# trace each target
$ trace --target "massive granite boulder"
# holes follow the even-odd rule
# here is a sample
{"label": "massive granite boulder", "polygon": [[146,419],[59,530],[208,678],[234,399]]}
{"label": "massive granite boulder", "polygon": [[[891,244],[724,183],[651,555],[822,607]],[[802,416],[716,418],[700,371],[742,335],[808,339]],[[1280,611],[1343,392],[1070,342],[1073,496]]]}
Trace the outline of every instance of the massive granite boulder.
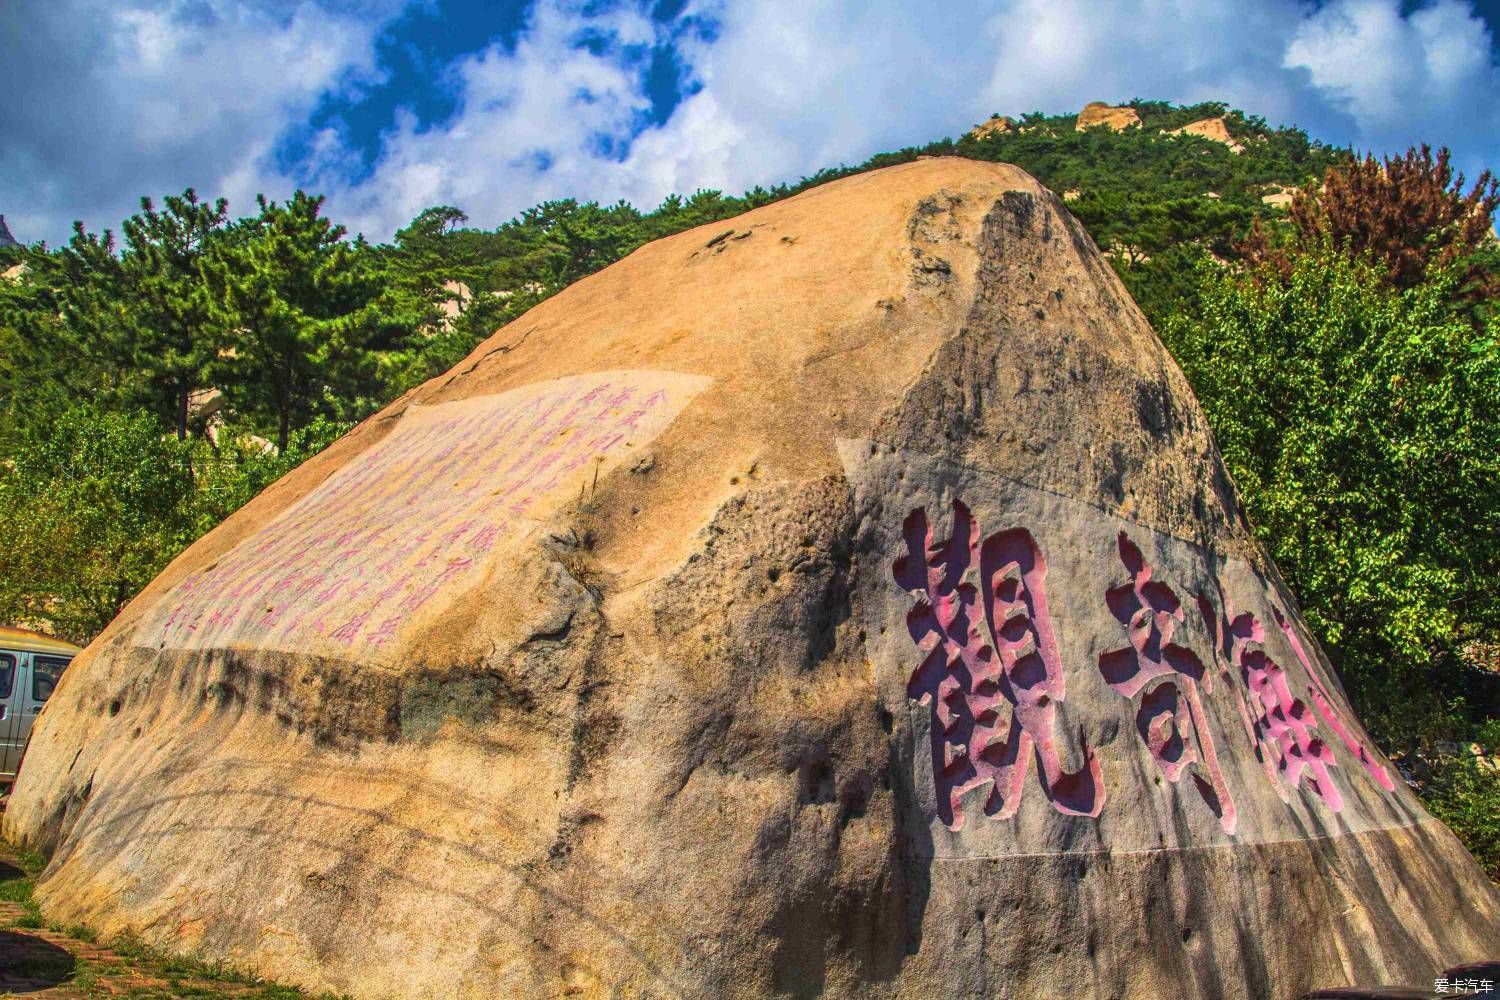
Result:
{"label": "massive granite boulder", "polygon": [[1470,858],[1372,747],[1282,582],[1250,534],[1191,390],[1109,267],[1058,199],[1018,169],[943,157],[846,178],[732,220],[658,241],[541,305],[287,477],[177,559],[70,668],[37,727],[4,828],[52,855],[38,892],[46,915],[358,996],[1292,997],[1312,987],[1409,979],[1500,951],[1500,901]]}

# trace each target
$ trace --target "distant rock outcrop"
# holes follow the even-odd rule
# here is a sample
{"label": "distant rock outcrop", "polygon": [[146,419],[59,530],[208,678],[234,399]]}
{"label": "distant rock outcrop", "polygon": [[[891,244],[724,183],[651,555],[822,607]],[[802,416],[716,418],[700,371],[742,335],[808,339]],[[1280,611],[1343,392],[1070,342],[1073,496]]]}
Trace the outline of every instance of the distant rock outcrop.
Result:
{"label": "distant rock outcrop", "polygon": [[442,287],[447,295],[438,306],[444,318],[444,327],[451,327],[452,323],[465,311],[473,297],[473,292],[468,285],[460,281],[450,280],[443,282]]}
{"label": "distant rock outcrop", "polygon": [[1129,127],[1141,125],[1141,119],[1135,109],[1128,106],[1111,106],[1104,102],[1091,102],[1083,108],[1077,119],[1076,130],[1083,131],[1092,127],[1103,126],[1119,132]]}
{"label": "distant rock outcrop", "polygon": [[1007,116],[995,114],[988,120],[975,126],[967,135],[972,138],[983,139],[991,135],[1008,133],[1017,131],[1014,120]]}
{"label": "distant rock outcrop", "polygon": [[189,394],[188,411],[189,420],[207,419],[220,413],[225,403],[225,397],[223,392],[216,388],[209,387],[195,390]]}
{"label": "distant rock outcrop", "polygon": [[1224,117],[1220,117],[1197,120],[1174,130],[1163,130],[1166,135],[1193,135],[1226,145],[1232,153],[1238,154],[1244,151],[1244,145],[1236,141],[1229,131]]}
{"label": "distant rock outcrop", "polygon": [[15,239],[7,227],[3,214],[0,214],[0,249],[21,245],[19,241]]}
{"label": "distant rock outcrop", "polygon": [[1278,208],[1289,208],[1298,189],[1292,186],[1274,184],[1269,186],[1268,192],[1262,196],[1261,200],[1264,204]]}

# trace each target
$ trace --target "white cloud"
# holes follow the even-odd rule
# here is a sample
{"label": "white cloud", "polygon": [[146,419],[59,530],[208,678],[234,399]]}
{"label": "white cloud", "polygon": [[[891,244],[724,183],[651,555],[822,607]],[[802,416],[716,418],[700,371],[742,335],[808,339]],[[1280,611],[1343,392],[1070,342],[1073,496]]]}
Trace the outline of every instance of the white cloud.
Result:
{"label": "white cloud", "polygon": [[0,3],[0,61],[6,66],[7,96],[0,104],[0,207],[18,238],[62,241],[75,217],[94,229],[117,227],[120,219],[136,209],[141,193],[168,194],[193,186],[202,194],[229,196],[232,210],[250,211],[258,191],[282,192],[289,187],[267,161],[278,137],[290,124],[304,120],[321,94],[374,71],[372,41],[391,4],[335,13],[313,2],[257,6],[225,0],[188,0],[166,5],[137,2],[101,4],[78,0]]}
{"label": "white cloud", "polygon": [[[570,41],[583,30],[642,35],[650,28],[632,7],[589,18],[559,0],[541,0],[531,29],[512,53],[494,48],[464,67],[465,101],[454,121],[437,130],[397,129],[373,176],[333,204],[359,204],[358,222],[383,237],[426,204],[450,201],[488,225],[542,198],[572,195],[653,205],[666,194],[711,186],[731,191],[793,179],[826,166],[960,132],[992,112],[1069,111],[1093,99],[1224,100],[1271,120],[1299,124],[1323,139],[1396,150],[1421,139],[1450,144],[1471,167],[1500,153],[1497,129],[1467,130],[1464,122],[1493,124],[1499,94],[1485,26],[1455,0],[1442,0],[1403,19],[1394,0],[1337,0],[1315,11],[1293,0],[1246,4],[1233,0],[1017,0],[968,5],[852,0],[696,0],[686,12],[717,24],[710,38],[679,38],[678,49],[698,87],[665,123],[639,134],[623,160],[601,155],[589,140],[600,131],[624,141],[646,99],[638,69],[619,61],[619,46],[596,56],[574,50]],[[586,78],[603,99],[596,105],[580,105],[567,81]],[[543,172],[521,154],[544,150],[552,166]]]}
{"label": "white cloud", "polygon": [[[318,178],[331,193],[330,212],[356,229],[384,237],[426,207],[446,202],[467,209],[477,224],[494,225],[524,207],[548,197],[605,197],[613,164],[604,142],[625,140],[649,106],[640,58],[625,51],[651,43],[655,33],[645,13],[625,6],[593,16],[548,0],[533,9],[528,29],[508,48],[498,43],[460,61],[454,69],[460,84],[460,110],[443,126],[424,129],[408,114],[402,114],[385,138],[384,153],[373,174],[352,187],[340,185],[337,172]],[[596,41],[596,52],[579,44],[585,36]]]}
{"label": "white cloud", "polygon": [[855,163],[878,151],[919,144],[963,128],[987,114],[984,84],[997,58],[985,15],[952,3],[875,4],[810,0],[766,0],[756,3],[698,4],[689,11],[714,17],[719,27],[712,41],[689,41],[679,46],[702,90],[686,99],[669,122],[640,136],[624,164],[622,188],[639,187],[648,201],[674,190],[716,187],[734,191],[756,184],[774,184],[844,162]]}
{"label": "white cloud", "polygon": [[[1472,176],[1485,163],[1500,164],[1500,84],[1486,27],[1461,0],[1435,0],[1403,18],[1397,0],[1331,0],[1316,9],[1297,0],[998,0],[969,4],[908,0],[692,0],[685,14],[715,28],[702,34],[652,22],[645,0],[536,0],[521,36],[463,58],[448,71],[458,87],[458,109],[447,122],[427,126],[399,113],[368,176],[335,130],[313,135],[301,180],[330,194],[329,214],[380,240],[431,204],[454,204],[488,227],[547,197],[624,198],[648,208],[668,193],[715,187],[734,192],[964,130],[992,112],[1070,111],[1093,99],[1223,100],[1275,122],[1295,123],[1326,140],[1393,152],[1421,140],[1450,145]],[[77,11],[0,13],[0,44],[10,50],[23,28],[50,36],[34,49],[62,48],[66,64],[47,69],[56,81],[26,88],[25,111],[0,110],[0,204],[18,235],[55,234],[59,221],[81,213],[93,226],[113,223],[140,191],[170,191],[191,183],[238,200],[258,190],[283,194],[291,185],[267,160],[285,130],[301,127],[319,94],[374,71],[371,41],[386,10],[333,14],[308,0],[274,15],[219,0],[191,5],[184,0],[169,17],[136,5],[92,22]],[[695,89],[664,123],[635,134],[650,106],[642,47],[671,40]],[[67,34],[79,22],[91,23],[80,39]]]}
{"label": "white cloud", "polygon": [[1347,110],[1356,126],[1348,140],[1365,149],[1392,150],[1422,141],[1453,147],[1472,168],[1486,161],[1500,168],[1500,72],[1492,56],[1489,30],[1464,2],[1440,0],[1401,18],[1394,4],[1385,0],[1334,0],[1300,23],[1286,51],[1285,66],[1307,71],[1313,86],[1329,103]]}

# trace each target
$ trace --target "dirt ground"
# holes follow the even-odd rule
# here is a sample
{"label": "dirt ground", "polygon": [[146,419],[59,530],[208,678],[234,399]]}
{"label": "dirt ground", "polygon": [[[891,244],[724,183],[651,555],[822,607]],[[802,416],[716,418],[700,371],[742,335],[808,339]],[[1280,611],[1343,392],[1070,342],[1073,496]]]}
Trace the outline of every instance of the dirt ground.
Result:
{"label": "dirt ground", "polygon": [[34,882],[43,860],[0,844],[0,997],[34,1000],[78,1000],[103,997],[148,998],[235,998],[239,1000],[301,1000],[307,996],[300,990],[239,975],[234,970],[199,961],[155,954],[132,941],[97,942],[87,928],[48,927],[31,898]]}

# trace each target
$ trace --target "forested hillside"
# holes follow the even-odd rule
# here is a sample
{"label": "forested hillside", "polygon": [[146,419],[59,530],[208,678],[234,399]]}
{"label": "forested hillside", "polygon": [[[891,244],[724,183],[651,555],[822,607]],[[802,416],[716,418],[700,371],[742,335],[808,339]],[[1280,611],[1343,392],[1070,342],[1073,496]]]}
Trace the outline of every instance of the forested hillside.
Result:
{"label": "forested hillside", "polygon": [[[1223,106],[1133,101],[1134,125],[1077,129],[1077,115],[995,119],[970,133],[734,197],[714,190],[669,198],[653,210],[570,200],[544,203],[493,229],[472,228],[460,207],[433,206],[382,245],[349,238],[311,194],[260,204],[245,218],[192,192],[149,202],[115,234],[78,231],[66,247],[0,247],[0,609],[0,621],[32,625],[86,642],[176,554],[283,473],[392,398],[452,365],[494,330],[566,286],[655,238],[741,213],[841,176],[933,154],[1016,163],[1059,193],[1109,256],[1198,392],[1253,523],[1291,584],[1373,733],[1494,874],[1500,874],[1500,776],[1468,745],[1500,746],[1500,266],[1492,228],[1500,187],[1487,176],[1467,184],[1426,149],[1383,161],[1361,158]],[[1177,131],[1208,120],[1210,137]]]}

